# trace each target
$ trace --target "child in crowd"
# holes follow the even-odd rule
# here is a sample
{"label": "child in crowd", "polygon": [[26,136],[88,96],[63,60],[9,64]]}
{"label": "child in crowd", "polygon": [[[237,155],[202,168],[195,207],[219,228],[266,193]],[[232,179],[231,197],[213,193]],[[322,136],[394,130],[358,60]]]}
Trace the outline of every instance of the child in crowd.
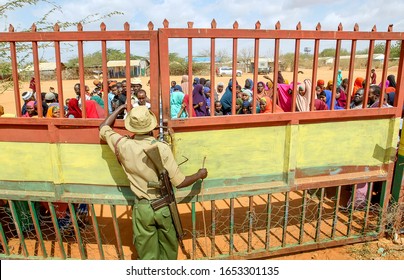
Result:
{"label": "child in crowd", "polygon": [[215,101],[215,116],[221,116],[223,115],[222,106],[221,102],[219,101]]}

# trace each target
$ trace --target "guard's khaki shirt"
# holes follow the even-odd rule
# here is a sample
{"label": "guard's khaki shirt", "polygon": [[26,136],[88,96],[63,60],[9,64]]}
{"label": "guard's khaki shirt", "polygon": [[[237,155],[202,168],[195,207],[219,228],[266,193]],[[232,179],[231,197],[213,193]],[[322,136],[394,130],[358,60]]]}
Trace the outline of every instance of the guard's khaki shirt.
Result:
{"label": "guard's khaki shirt", "polygon": [[[134,139],[129,139],[125,137],[120,140],[117,146],[117,150],[119,154],[119,159],[126,174],[130,182],[131,189],[139,199],[146,198],[144,199],[152,200],[160,197],[159,190],[147,186],[147,182],[158,182],[158,177],[151,161],[146,155],[143,150],[149,148],[153,145],[157,145],[159,149],[160,155],[164,166],[168,173],[173,186],[177,186],[184,181],[185,177],[181,172],[170,148],[167,144],[157,141],[154,137],[146,135],[135,135]],[[112,130],[111,126],[103,126],[100,131],[100,138],[107,142],[113,153],[115,154],[115,144],[122,135]]]}

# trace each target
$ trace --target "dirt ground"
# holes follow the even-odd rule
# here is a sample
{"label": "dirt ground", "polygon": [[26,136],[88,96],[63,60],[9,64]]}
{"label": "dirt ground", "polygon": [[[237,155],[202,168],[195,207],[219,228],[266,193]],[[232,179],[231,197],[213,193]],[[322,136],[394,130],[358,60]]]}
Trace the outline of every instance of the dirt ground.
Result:
{"label": "dirt ground", "polygon": [[278,260],[404,260],[404,237],[399,240],[400,244],[396,244],[389,238],[383,238],[377,241],[356,244],[324,249],[302,253],[292,254],[284,256],[272,258]]}
{"label": "dirt ground", "polygon": [[[14,114],[16,113],[14,92],[13,89],[10,89],[0,94],[0,105],[3,105],[5,109],[5,113]],[[62,85],[63,87],[64,98],[71,98],[75,96],[73,88],[75,84],[79,82],[78,80],[64,80]],[[317,79],[322,79],[326,82],[333,79],[333,70],[328,67],[323,67],[318,69]],[[41,81],[41,90],[46,93],[49,89],[49,87],[53,87],[57,89],[57,81]],[[299,74],[298,80],[303,82],[303,79],[311,79],[311,69],[300,69],[303,73]],[[243,87],[244,85],[244,81],[248,78],[253,78],[252,74],[249,73],[237,78],[238,83]],[[215,83],[222,82],[227,86],[230,78],[229,76],[215,77]],[[354,79],[357,77],[366,77],[366,69],[357,69],[354,73]],[[282,74],[284,78],[290,82],[293,80],[293,72],[284,71]],[[29,82],[21,83],[20,93],[29,90]],[[144,89],[149,93],[149,88],[146,84],[150,77],[141,77]],[[169,80],[176,81],[179,85],[181,81],[181,76],[171,76]],[[397,67],[393,67],[389,69],[388,74],[397,75]],[[381,69],[376,69],[377,78],[377,82],[380,82],[382,74]],[[94,87],[92,82],[93,78],[85,81],[92,91]],[[263,75],[258,75],[258,81],[262,81],[267,82]],[[343,78],[348,78],[348,71],[342,71]],[[209,77],[201,75],[199,78],[205,77],[203,78],[209,79]],[[270,73],[270,78],[274,73]]]}

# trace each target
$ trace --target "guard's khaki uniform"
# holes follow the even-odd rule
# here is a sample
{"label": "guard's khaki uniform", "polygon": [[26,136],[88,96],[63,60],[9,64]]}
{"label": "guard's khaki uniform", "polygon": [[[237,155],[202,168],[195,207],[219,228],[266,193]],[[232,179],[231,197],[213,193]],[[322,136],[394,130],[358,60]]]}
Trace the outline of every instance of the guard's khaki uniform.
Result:
{"label": "guard's khaki uniform", "polygon": [[100,138],[107,142],[112,151],[115,153],[115,144],[119,141],[117,145],[118,156],[124,170],[130,182],[131,189],[135,194],[138,200],[134,205],[132,217],[134,236],[134,243],[140,259],[177,259],[178,247],[178,242],[174,226],[172,222],[171,215],[168,207],[166,206],[156,211],[153,210],[149,202],[160,197],[159,190],[147,186],[147,182],[158,182],[158,177],[151,161],[147,157],[143,150],[149,148],[153,145],[157,145],[165,168],[168,172],[172,185],[176,186],[183,182],[185,177],[180,171],[169,146],[161,142],[157,141],[154,137],[146,135],[135,135],[134,139],[130,139],[126,137],[120,139],[123,136],[113,131],[110,126],[103,126],[100,131]]}

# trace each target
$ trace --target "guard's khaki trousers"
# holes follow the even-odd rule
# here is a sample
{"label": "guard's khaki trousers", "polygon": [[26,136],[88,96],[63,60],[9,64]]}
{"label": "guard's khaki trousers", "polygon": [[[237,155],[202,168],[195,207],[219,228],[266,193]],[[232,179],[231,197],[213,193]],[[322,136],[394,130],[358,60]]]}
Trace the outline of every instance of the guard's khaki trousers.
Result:
{"label": "guard's khaki trousers", "polygon": [[140,259],[145,260],[176,260],[178,252],[178,242],[175,229],[172,220],[169,208],[166,206],[156,211],[154,211],[149,203],[136,203],[133,207],[132,217],[134,238],[134,243]]}

